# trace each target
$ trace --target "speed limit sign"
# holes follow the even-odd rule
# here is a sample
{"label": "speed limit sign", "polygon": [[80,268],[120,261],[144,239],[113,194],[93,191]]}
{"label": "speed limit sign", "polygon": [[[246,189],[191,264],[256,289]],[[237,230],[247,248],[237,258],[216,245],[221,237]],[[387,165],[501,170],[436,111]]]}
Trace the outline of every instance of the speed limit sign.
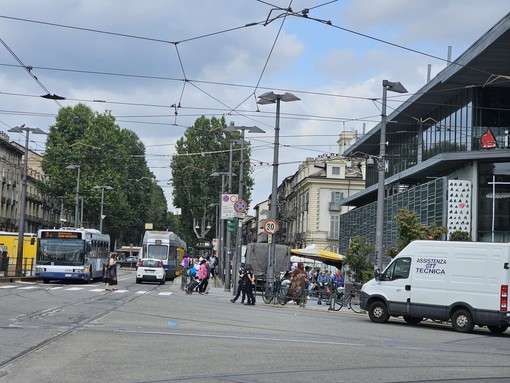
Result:
{"label": "speed limit sign", "polygon": [[266,220],[265,221],[263,227],[265,233],[268,234],[275,234],[278,230],[278,223],[273,219],[268,219]]}

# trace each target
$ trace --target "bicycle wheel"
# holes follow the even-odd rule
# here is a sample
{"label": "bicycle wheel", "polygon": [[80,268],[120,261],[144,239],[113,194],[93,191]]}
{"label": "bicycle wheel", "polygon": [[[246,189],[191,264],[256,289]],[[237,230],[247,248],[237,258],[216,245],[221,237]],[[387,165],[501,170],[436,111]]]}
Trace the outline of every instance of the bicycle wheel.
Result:
{"label": "bicycle wheel", "polygon": [[287,286],[281,286],[278,291],[277,297],[278,299],[278,303],[283,306],[284,305],[288,302],[288,293],[289,287]]}
{"label": "bicycle wheel", "polygon": [[267,288],[262,292],[262,299],[264,303],[269,304],[271,303],[274,297],[274,288],[269,287],[265,287]]}
{"label": "bicycle wheel", "polygon": [[338,292],[335,294],[334,295],[334,299],[333,308],[335,311],[339,311],[343,306],[344,302],[344,295],[343,290],[342,292]]}
{"label": "bicycle wheel", "polygon": [[356,313],[360,313],[363,311],[360,306],[360,295],[358,294],[351,294],[348,301],[349,303],[349,307],[352,311]]}

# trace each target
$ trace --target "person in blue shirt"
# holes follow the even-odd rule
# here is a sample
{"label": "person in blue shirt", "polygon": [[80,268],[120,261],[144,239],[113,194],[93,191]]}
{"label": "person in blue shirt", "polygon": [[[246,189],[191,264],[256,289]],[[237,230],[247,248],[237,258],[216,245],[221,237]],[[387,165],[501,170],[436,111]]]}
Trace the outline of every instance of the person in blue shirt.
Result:
{"label": "person in blue shirt", "polygon": [[330,277],[328,273],[327,274],[325,270],[321,270],[318,276],[317,277],[318,299],[318,304],[321,305],[322,303],[322,298],[327,299],[326,289],[328,285],[330,282]]}

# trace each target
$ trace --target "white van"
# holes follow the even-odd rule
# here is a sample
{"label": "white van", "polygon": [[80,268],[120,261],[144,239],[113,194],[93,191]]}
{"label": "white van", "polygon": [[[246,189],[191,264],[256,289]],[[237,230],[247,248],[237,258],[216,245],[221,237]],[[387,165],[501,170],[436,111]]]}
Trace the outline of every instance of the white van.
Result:
{"label": "white van", "polygon": [[436,241],[414,241],[404,248],[382,273],[376,272],[376,277],[363,285],[361,296],[361,308],[367,311],[372,322],[383,323],[387,322],[390,316],[402,316],[408,324],[418,324],[424,319],[451,321],[453,329],[460,332],[471,332],[475,325],[488,327],[492,333],[501,333],[507,330],[510,320],[510,312],[508,312],[508,288],[510,276],[510,244],[505,243]]}

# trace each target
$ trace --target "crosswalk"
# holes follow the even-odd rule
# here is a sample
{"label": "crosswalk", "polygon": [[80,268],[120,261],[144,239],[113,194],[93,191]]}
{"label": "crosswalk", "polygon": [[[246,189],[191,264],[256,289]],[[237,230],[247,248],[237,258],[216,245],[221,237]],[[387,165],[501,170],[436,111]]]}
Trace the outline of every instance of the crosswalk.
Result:
{"label": "crosswalk", "polygon": [[154,293],[160,296],[169,296],[173,294],[173,292],[163,291],[147,290],[129,291],[131,290],[120,289],[108,291],[96,285],[80,286],[45,286],[37,284],[30,285],[16,284],[0,284],[0,290],[41,290],[50,291],[61,290],[67,292],[72,292],[83,291],[93,293],[118,294],[132,294],[141,295],[145,294]]}

